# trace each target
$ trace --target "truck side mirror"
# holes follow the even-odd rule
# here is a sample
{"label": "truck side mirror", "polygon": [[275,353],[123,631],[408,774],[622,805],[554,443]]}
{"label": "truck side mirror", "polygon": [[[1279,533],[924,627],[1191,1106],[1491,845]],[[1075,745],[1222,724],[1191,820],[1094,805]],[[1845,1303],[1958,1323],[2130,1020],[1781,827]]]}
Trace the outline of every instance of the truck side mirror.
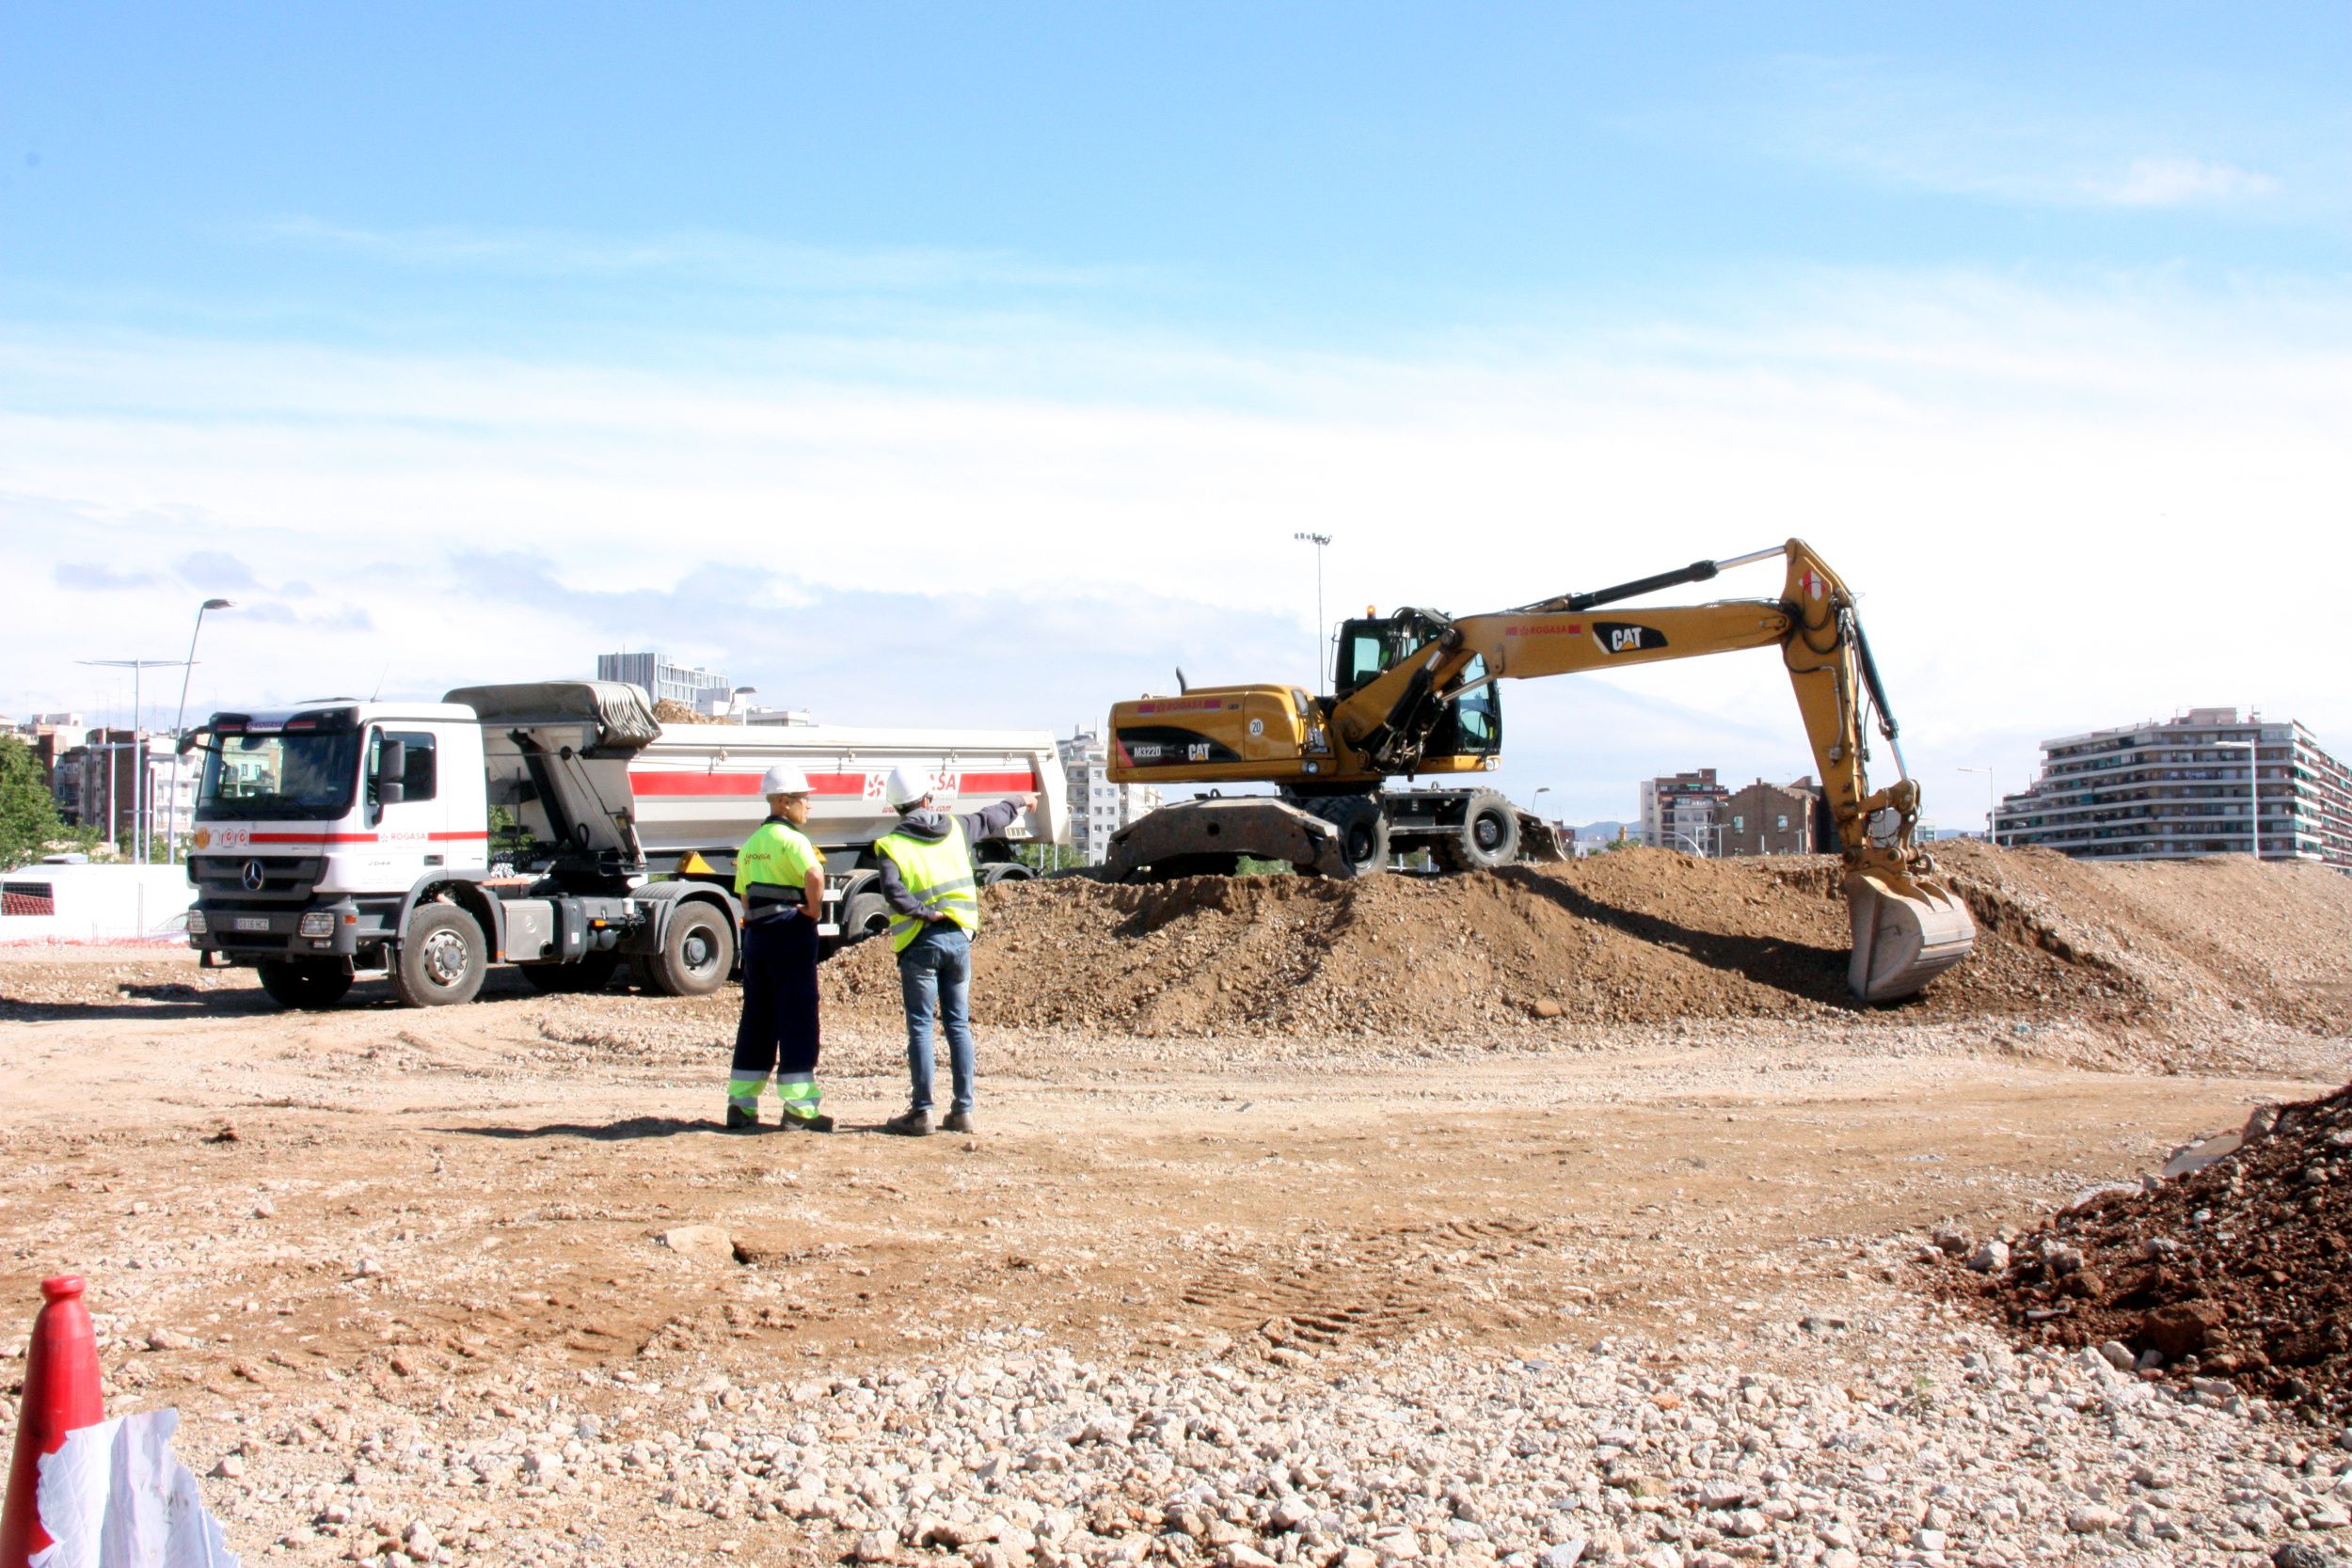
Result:
{"label": "truck side mirror", "polygon": [[385,739],[379,742],[374,780],[377,801],[382,805],[401,803],[405,798],[405,743],[398,740]]}

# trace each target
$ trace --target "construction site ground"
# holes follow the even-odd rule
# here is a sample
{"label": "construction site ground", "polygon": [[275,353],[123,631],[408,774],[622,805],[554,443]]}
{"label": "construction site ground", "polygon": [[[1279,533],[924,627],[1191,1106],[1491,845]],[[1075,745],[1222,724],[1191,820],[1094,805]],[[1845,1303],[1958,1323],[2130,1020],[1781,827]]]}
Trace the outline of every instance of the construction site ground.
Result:
{"label": "construction site ground", "polygon": [[1948,1298],[1931,1229],[2026,1230],[2085,1189],[2154,1170],[2178,1145],[2352,1077],[2352,889],[2312,867],[2097,867],[1979,851],[1952,867],[1985,929],[1979,956],[1912,1006],[1871,1013],[1840,997],[1841,911],[1827,862],[1708,864],[1654,853],[1443,881],[1256,879],[1132,890],[1075,879],[992,892],[980,958],[980,1132],[910,1141],[878,1132],[907,1092],[891,967],[876,943],[827,965],[826,1135],[717,1132],[735,997],[538,996],[501,971],[474,1006],[410,1012],[369,982],[331,1012],[282,1013],[243,971],[205,971],[171,948],[0,948],[0,1353],[18,1358],[44,1275],[87,1276],[114,1412],[176,1406],[178,1441],[246,1560],[745,1561],[1193,1562],[1635,1562],[2257,1560],[2346,1532],[2338,1433],[2223,1384],[2139,1382],[2086,1353],[2037,1348]]}

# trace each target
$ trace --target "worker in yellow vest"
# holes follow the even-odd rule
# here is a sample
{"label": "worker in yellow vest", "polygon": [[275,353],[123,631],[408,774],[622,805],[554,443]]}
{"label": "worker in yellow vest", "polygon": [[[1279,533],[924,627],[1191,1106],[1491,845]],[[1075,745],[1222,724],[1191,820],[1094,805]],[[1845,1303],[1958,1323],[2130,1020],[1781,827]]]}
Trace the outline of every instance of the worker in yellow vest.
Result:
{"label": "worker in yellow vest", "polygon": [[934,1021],[948,1041],[953,1099],[941,1128],[955,1132],[972,1132],[977,1054],[969,1022],[970,938],[980,923],[977,871],[971,845],[1000,833],[1038,800],[1033,792],[999,802],[977,813],[950,817],[932,809],[930,780],[900,766],[889,776],[886,800],[901,817],[896,830],[875,841],[881,890],[892,911],[888,933],[898,958],[907,1022],[912,1096],[909,1110],[883,1125],[888,1132],[919,1137],[930,1133],[934,1070],[933,1039]]}
{"label": "worker in yellow vest", "polygon": [[769,768],[761,783],[771,814],[739,850],[733,887],[744,909],[741,1009],[729,1083],[725,1125],[731,1132],[757,1129],[759,1099],[772,1072],[782,1102],[782,1129],[833,1132],[834,1118],[819,1112],[821,1094],[815,1077],[820,1049],[817,930],[823,912],[823,856],[800,830],[809,816],[809,784],[802,768],[787,763]]}

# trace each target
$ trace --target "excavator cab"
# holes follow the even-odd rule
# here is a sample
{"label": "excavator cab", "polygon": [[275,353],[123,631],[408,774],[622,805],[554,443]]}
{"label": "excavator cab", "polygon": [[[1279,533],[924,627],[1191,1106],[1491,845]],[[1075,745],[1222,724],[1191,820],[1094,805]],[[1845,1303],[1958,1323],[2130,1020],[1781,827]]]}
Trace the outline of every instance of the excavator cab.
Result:
{"label": "excavator cab", "polygon": [[[1349,619],[1341,624],[1334,670],[1335,701],[1343,701],[1403,659],[1436,640],[1443,627],[1421,611],[1406,608],[1390,616]],[[1470,688],[1467,694],[1446,704],[1421,750],[1424,756],[1482,757],[1499,753],[1502,746],[1502,717],[1497,684],[1487,680],[1484,658],[1472,657],[1457,678],[1456,688]]]}

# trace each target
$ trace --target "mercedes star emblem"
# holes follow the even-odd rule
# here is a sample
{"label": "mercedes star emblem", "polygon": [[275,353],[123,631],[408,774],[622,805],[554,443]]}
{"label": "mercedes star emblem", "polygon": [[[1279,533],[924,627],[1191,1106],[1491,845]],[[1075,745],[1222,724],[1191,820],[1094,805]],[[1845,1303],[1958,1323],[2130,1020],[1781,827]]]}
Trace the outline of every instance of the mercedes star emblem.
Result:
{"label": "mercedes star emblem", "polygon": [[264,880],[264,869],[262,862],[256,859],[246,861],[242,870],[241,879],[244,887],[249,891],[258,891],[262,888]]}

